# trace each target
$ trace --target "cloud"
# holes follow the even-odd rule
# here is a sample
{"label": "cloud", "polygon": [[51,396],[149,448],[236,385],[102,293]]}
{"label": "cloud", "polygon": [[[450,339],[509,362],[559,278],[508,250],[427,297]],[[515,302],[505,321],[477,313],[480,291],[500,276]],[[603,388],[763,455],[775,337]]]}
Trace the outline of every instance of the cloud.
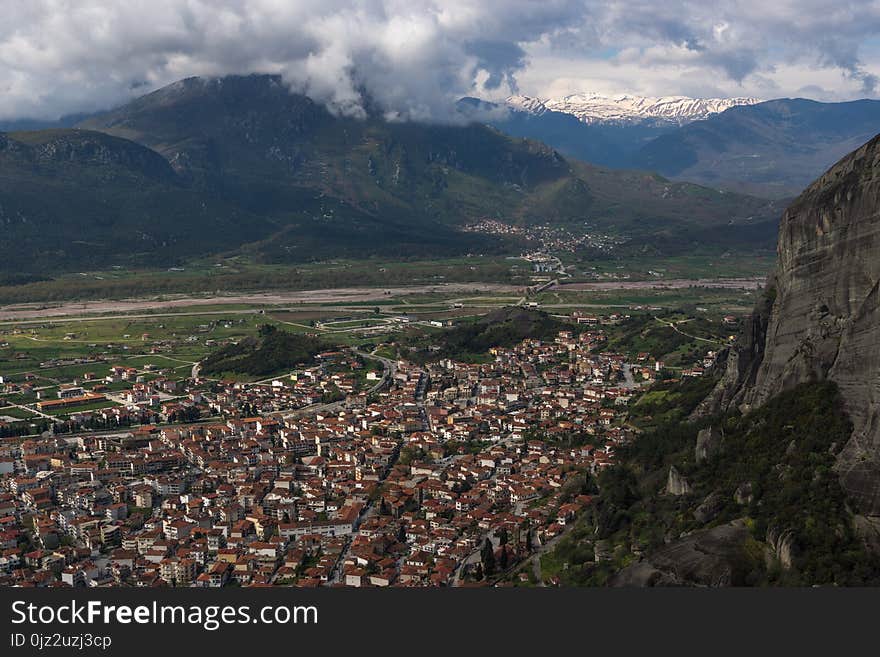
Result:
{"label": "cloud", "polygon": [[368,101],[379,105],[391,119],[445,120],[458,97],[472,95],[496,99],[517,91],[545,97],[559,91],[607,91],[663,94],[790,95],[813,88],[818,98],[846,98],[877,93],[876,35],[880,33],[879,0],[730,0],[724,3],[701,0],[467,0],[65,0],[2,0],[4,18],[0,22],[0,119],[57,117],[65,113],[100,110],[186,76],[258,72],[280,73],[293,90],[304,92],[337,112],[362,116]]}
{"label": "cloud", "polygon": [[546,33],[583,22],[585,7],[577,0],[492,0],[476,3],[463,0],[127,0],[123,3],[91,0],[30,0],[26,3],[6,0],[0,32],[0,119],[24,116],[51,117],[67,112],[99,109],[189,75],[259,72],[279,73],[295,90],[304,91],[339,113],[363,114],[366,94],[394,117],[427,119],[440,118],[462,94],[515,90],[515,72],[524,66],[525,53],[519,44],[539,39]]}
{"label": "cloud", "polygon": [[880,31],[880,3],[876,0],[729,0],[723,3],[703,0],[586,0],[588,22],[560,39],[527,45],[527,67],[516,75],[520,87],[542,96],[587,90],[611,93],[643,93],[652,95],[710,93],[759,96],[796,95],[799,89],[821,86],[821,97],[840,100],[877,94],[877,50]]}

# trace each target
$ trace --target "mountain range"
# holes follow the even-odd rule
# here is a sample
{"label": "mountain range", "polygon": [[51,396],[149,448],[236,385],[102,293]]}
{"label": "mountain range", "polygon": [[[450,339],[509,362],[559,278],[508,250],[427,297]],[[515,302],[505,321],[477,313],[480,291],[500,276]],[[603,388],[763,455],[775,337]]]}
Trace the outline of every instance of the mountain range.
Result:
{"label": "mountain range", "polygon": [[569,113],[549,109],[538,100],[521,97],[511,104],[498,104],[470,97],[459,100],[457,111],[467,120],[486,123],[508,135],[540,141],[552,146],[565,156],[605,167],[626,169],[634,166],[637,152],[652,140],[670,130],[670,126],[656,125],[649,122],[606,123],[596,122],[588,123]]}
{"label": "mountain range", "polygon": [[[677,180],[687,180],[717,188],[780,199],[794,196],[838,159],[880,132],[880,100],[863,100],[841,103],[824,103],[802,99],[780,99],[757,103],[754,99],[692,99],[677,97],[655,99],[626,96],[609,99],[589,93],[544,101],[523,97],[511,97],[505,106],[483,104],[486,122],[509,134],[541,140],[567,155],[603,166],[649,170]],[[472,114],[478,106],[472,99],[463,104]]]}
{"label": "mountain range", "polygon": [[582,93],[553,98],[541,99],[525,96],[511,96],[506,101],[506,105],[511,108],[536,114],[540,114],[546,111],[554,111],[572,115],[587,124],[626,125],[680,126],[719,113],[736,106],[758,104],[761,100],[754,98],[692,98],[684,96],[647,97],[624,94],[611,96],[595,93]]}
{"label": "mountain range", "polygon": [[565,223],[626,236],[629,249],[674,253],[696,248],[763,247],[772,243],[779,209],[764,200],[666,180],[654,174],[604,169],[563,157],[558,151],[539,142],[511,137],[484,125],[430,125],[385,121],[378,109],[365,120],[336,116],[304,96],[293,94],[276,76],[254,75],[206,79],[189,77],[112,111],[90,117],[73,128],[0,134],[0,221],[10,238],[0,243],[3,267],[48,271],[126,263],[165,265],[190,257],[218,253],[246,253],[262,261],[298,262],[328,258],[394,254],[398,257],[503,252],[518,248],[509,238],[462,231],[463,226],[488,218],[515,224]]}

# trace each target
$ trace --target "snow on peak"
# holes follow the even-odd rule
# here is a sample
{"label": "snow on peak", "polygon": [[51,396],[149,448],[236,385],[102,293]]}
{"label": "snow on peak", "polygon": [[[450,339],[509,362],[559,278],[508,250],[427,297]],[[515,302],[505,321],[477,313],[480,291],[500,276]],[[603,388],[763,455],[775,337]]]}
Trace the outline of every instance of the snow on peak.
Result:
{"label": "snow on peak", "polygon": [[530,113],[531,114],[540,115],[546,112],[547,108],[542,101],[538,98],[520,95],[511,96],[506,99],[506,105],[511,109]]}
{"label": "snow on peak", "polygon": [[600,123],[626,124],[653,123],[683,124],[702,119],[735,106],[756,104],[761,100],[754,98],[692,98],[684,96],[644,97],[625,94],[611,96],[595,93],[582,93],[541,100],[524,96],[513,96],[507,100],[508,106],[514,109],[539,114],[549,110],[571,114],[587,124]]}

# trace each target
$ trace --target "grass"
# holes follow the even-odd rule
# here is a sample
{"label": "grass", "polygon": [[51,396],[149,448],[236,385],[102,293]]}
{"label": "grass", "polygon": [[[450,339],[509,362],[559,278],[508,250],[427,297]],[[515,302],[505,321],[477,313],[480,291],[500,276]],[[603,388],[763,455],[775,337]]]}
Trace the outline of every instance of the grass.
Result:
{"label": "grass", "polygon": [[649,271],[663,273],[663,279],[732,278],[747,278],[767,275],[775,264],[775,255],[771,253],[745,254],[728,254],[722,253],[709,255],[682,255],[662,257],[634,257],[582,260],[577,263],[578,269],[585,273],[605,274],[621,276],[628,275],[634,279],[650,280],[654,278]]}
{"label": "grass", "polygon": [[[17,419],[28,419],[33,418],[36,414],[18,407],[12,406],[0,407],[0,418],[5,416]],[[1,400],[0,404],[2,404]]]}
{"label": "grass", "polygon": [[65,417],[75,413],[99,410],[121,406],[122,405],[111,400],[101,400],[85,404],[66,407],[62,409],[58,409],[43,411],[45,414],[57,417]]}
{"label": "grass", "polygon": [[[0,304],[44,302],[47,307],[74,299],[125,298],[135,296],[170,299],[177,295],[216,295],[218,290],[229,292],[320,289],[331,287],[395,287],[403,285],[438,285],[476,281],[526,285],[530,273],[514,260],[501,256],[480,256],[398,261],[386,259],[341,260],[295,265],[257,263],[242,257],[201,260],[185,266],[183,271],[162,271],[135,269],[121,269],[87,271],[62,275],[55,279],[11,286],[0,286]],[[650,271],[663,273],[662,279],[733,278],[764,276],[773,268],[773,254],[748,254],[686,255],[645,258],[584,258],[567,254],[562,259],[574,267],[574,280],[592,281],[626,277],[632,280],[655,280]],[[198,307],[200,311],[242,310],[253,306],[217,303]],[[406,297],[412,304],[443,300],[442,291],[435,295]],[[185,313],[192,308],[171,308],[160,311],[164,313]],[[364,301],[362,305],[376,305],[376,301]]]}
{"label": "grass", "polygon": [[562,558],[553,551],[549,551],[541,555],[540,559],[541,565],[541,572],[542,578],[546,581],[559,576],[563,571],[565,563]]}
{"label": "grass", "polygon": [[620,307],[632,308],[640,306],[671,308],[678,308],[684,305],[697,305],[728,313],[732,309],[752,309],[757,298],[757,292],[752,290],[707,288],[612,290],[566,290],[563,286],[528,299],[542,304],[578,306],[582,305],[611,308]]}
{"label": "grass", "polygon": [[[360,260],[337,260],[295,265],[257,263],[244,258],[202,260],[184,267],[184,271],[163,271],[136,269],[120,269],[89,271],[61,275],[54,279],[12,286],[0,286],[0,304],[44,302],[67,302],[73,299],[120,299],[138,296],[160,298],[166,295],[216,295],[218,290],[229,292],[320,289],[338,287],[372,287],[456,283],[478,281],[506,283],[514,281],[517,274],[511,271],[511,263],[501,256],[475,256],[454,258],[410,260],[370,259]],[[216,309],[210,305],[199,309]],[[180,309],[171,312],[185,312]]]}
{"label": "grass", "polygon": [[[172,312],[136,312],[137,316],[64,317],[36,319],[28,323],[0,322],[0,352],[0,375],[10,382],[22,383],[27,372],[37,376],[35,385],[49,387],[83,377],[88,371],[103,379],[113,364],[142,370],[148,362],[174,376],[187,376],[192,365],[228,342],[254,335],[259,324],[269,323],[292,333],[321,333],[342,346],[379,345],[418,333],[431,342],[448,329],[430,329],[416,325],[381,327],[382,318],[410,312],[421,319],[452,319],[457,323],[468,323],[498,307],[519,301],[520,295],[466,290],[448,291],[440,283],[431,291],[358,302],[336,302],[277,305],[235,303],[179,308]],[[608,290],[600,291],[552,290],[530,300],[537,300],[548,313],[565,316],[576,310],[605,314],[614,311],[630,314],[657,313],[650,308],[674,309],[680,317],[704,317],[715,322],[725,314],[746,314],[754,304],[757,292],[725,289],[687,288],[675,290]],[[373,284],[379,274],[391,281],[422,282],[454,269],[478,280],[495,267],[511,267],[512,260],[495,257],[476,257],[403,262],[338,260],[324,265],[304,265],[295,268],[257,264],[240,259],[226,259],[218,269],[213,258],[186,270],[190,273],[213,278],[218,270],[251,274],[305,272],[318,277],[322,266],[344,273],[362,284]],[[710,257],[692,257],[665,259],[665,268],[668,273],[697,273],[714,262]],[[667,360],[671,366],[679,361],[687,365],[693,349],[709,344],[695,342],[674,346]],[[106,279],[129,280],[140,277],[141,272],[112,269]],[[699,336],[718,337],[714,325],[705,331],[691,321],[685,330]],[[729,259],[730,268],[742,270],[764,260]],[[339,320],[325,331],[311,326],[312,322]],[[660,268],[660,263],[644,259],[638,266]],[[363,324],[374,325],[375,335],[358,330]],[[604,326],[612,341],[619,327]],[[72,363],[76,358],[94,359],[98,362]],[[149,289],[154,298],[162,298],[161,290]],[[320,280],[296,278],[290,287],[296,287],[305,280]],[[385,349],[381,354],[394,358],[393,349]],[[170,278],[184,272],[161,274]],[[203,312],[211,314],[189,315],[184,312]],[[452,308],[454,303],[463,303],[463,308]]]}
{"label": "grass", "polygon": [[336,321],[328,322],[322,324],[322,328],[332,331],[344,329],[363,328],[367,328],[377,326],[383,326],[388,325],[387,320],[376,319],[374,318],[367,317],[358,320]]}
{"label": "grass", "polygon": [[392,360],[397,358],[397,353],[389,347],[384,347],[376,350],[375,355]]}
{"label": "grass", "polygon": [[[158,370],[170,370],[182,376],[187,374],[192,365],[219,347],[206,344],[210,339],[218,345],[256,334],[257,325],[271,323],[289,332],[324,333],[314,328],[288,323],[288,319],[301,319],[287,314],[280,316],[273,314],[244,314],[240,315],[202,317],[180,316],[149,318],[94,318],[77,321],[61,318],[21,330],[10,328],[0,329],[0,344],[6,342],[9,346],[0,349],[0,375],[12,382],[23,383],[25,373],[36,374],[38,386],[51,386],[77,378],[91,371],[98,378],[105,376],[113,364],[142,370],[147,363],[155,365]],[[432,333],[429,329],[410,325],[404,328],[390,326],[374,335],[363,335],[356,331],[328,332],[333,341],[345,345],[379,344],[394,339],[403,332]],[[380,323],[371,315],[362,319],[350,319],[334,325],[330,329],[348,328]],[[441,315],[445,317],[459,316],[465,322],[474,321],[474,310],[458,309]],[[58,360],[73,360],[78,358],[98,359],[87,363],[54,363]],[[336,310],[331,316],[341,318],[347,316]],[[154,348],[162,349],[160,353],[148,353]],[[580,306],[573,304],[565,313]],[[145,341],[140,337],[146,333],[150,335]],[[309,315],[320,311],[308,310]],[[385,356],[394,357],[388,350]]]}
{"label": "grass", "polygon": [[[0,349],[0,374],[14,382],[22,382],[24,373],[33,373],[46,383],[79,378],[91,371],[101,378],[108,373],[110,366],[117,365],[142,369],[150,362],[159,369],[170,369],[187,374],[191,366],[216,348],[205,344],[208,339],[220,343],[253,335],[258,325],[264,323],[283,324],[266,315],[248,315],[206,318],[185,316],[142,319],[88,319],[84,321],[61,319],[23,330],[7,329],[0,330],[0,343],[7,342],[10,346]],[[102,358],[103,362],[51,364],[55,360],[73,360],[78,358]],[[162,353],[148,353],[155,347],[162,349]],[[19,354],[24,354],[26,359],[15,358]],[[64,339],[72,332],[74,339]],[[140,338],[145,333],[150,334],[147,339]]]}

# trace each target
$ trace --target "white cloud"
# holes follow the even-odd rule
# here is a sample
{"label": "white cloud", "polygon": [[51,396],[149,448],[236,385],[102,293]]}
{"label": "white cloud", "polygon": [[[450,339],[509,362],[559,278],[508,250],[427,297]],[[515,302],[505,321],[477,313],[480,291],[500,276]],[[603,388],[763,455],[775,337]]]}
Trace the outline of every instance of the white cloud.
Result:
{"label": "white cloud", "polygon": [[645,0],[608,2],[588,0],[588,24],[562,42],[541,40],[528,46],[529,64],[516,76],[524,93],[545,97],[586,90],[608,93],[628,93],[774,97],[806,95],[824,100],[842,100],[877,95],[877,36],[880,32],[880,3],[876,0],[833,2],[826,0],[735,0],[723,3],[700,0],[667,0],[662,3]]}
{"label": "white cloud", "polygon": [[367,95],[394,118],[444,119],[453,101],[464,94],[500,97],[518,88],[533,95],[555,95],[560,91],[603,91],[659,94],[780,96],[809,93],[827,100],[876,94],[877,48],[862,47],[880,32],[880,0],[795,0],[711,2],[704,0],[483,0],[125,0],[0,0],[0,118],[52,118],[68,112],[98,110],[186,76],[257,72],[280,73],[290,85],[341,112],[362,114]]}
{"label": "white cloud", "polygon": [[340,112],[362,113],[365,93],[392,113],[402,117],[437,118],[461,94],[479,92],[478,80],[489,89],[514,86],[513,74],[523,66],[521,43],[539,39],[543,33],[582,20],[584,7],[576,0],[467,2],[463,0],[221,0],[128,0],[124,3],[94,0],[0,0],[4,6],[0,35],[0,117],[55,116],[65,112],[99,109],[188,75],[257,72],[281,73],[294,88],[301,89]]}

